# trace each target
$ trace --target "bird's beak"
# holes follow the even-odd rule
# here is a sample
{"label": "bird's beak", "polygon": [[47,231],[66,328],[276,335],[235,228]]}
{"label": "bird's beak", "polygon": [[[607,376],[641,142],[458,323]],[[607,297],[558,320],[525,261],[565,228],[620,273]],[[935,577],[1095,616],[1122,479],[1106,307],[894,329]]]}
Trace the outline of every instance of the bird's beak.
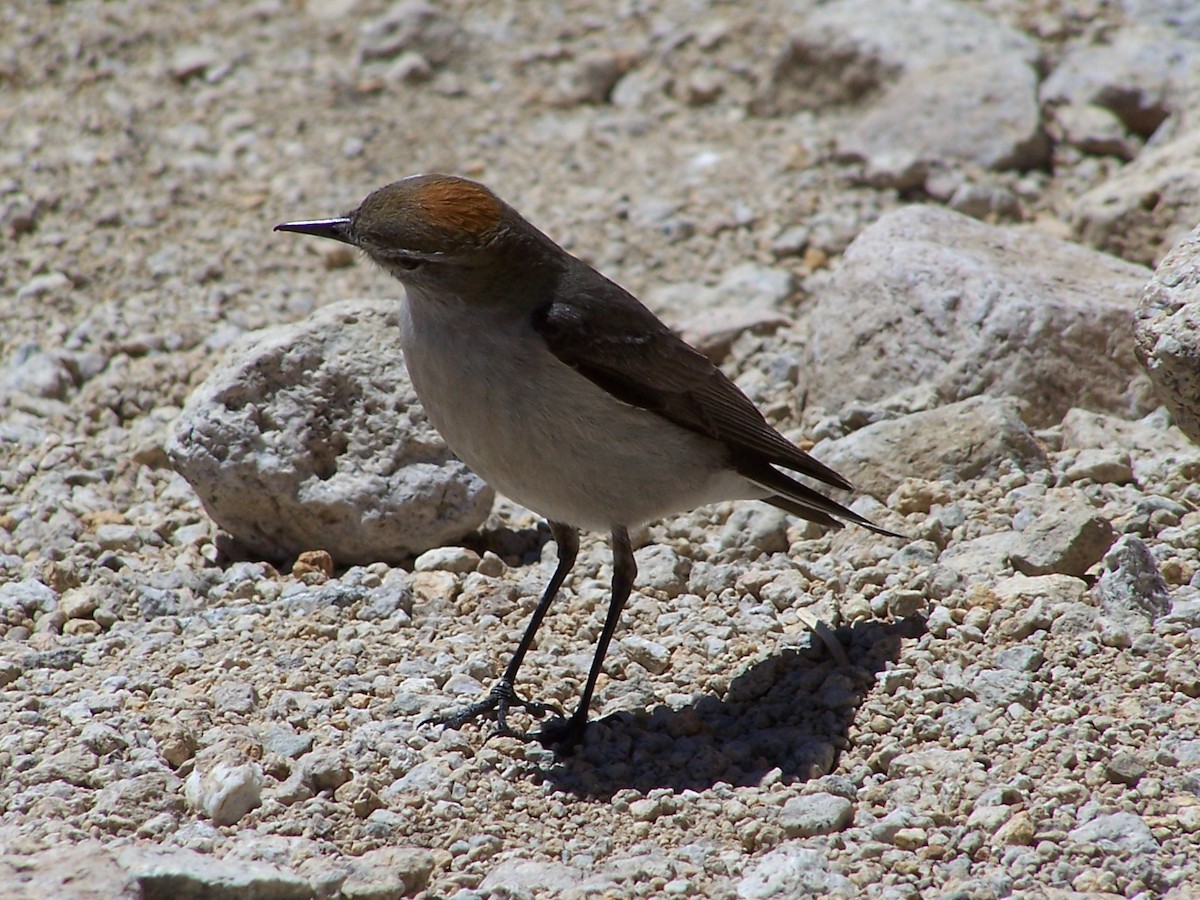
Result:
{"label": "bird's beak", "polygon": [[342,218],[300,221],[284,223],[275,226],[274,231],[280,231],[293,232],[332,239],[345,243],[353,243],[348,234],[349,218]]}

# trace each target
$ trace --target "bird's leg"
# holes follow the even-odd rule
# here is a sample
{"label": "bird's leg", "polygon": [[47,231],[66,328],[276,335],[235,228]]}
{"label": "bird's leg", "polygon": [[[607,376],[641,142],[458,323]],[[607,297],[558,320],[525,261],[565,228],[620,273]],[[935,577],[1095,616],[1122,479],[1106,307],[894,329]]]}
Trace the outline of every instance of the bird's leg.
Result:
{"label": "bird's leg", "polygon": [[539,717],[554,712],[561,717],[562,713],[553,705],[521,698],[515,691],[515,683],[518,670],[533,641],[543,619],[576,559],[579,547],[578,532],[572,527],[558,522],[548,522],[551,532],[558,548],[558,564],[534,611],[524,634],[503,675],[488,694],[481,700],[455,712],[425,719],[422,724],[446,725],[455,728],[485,713],[495,711],[499,733],[510,733],[507,723],[507,714],[510,708],[522,708]]}
{"label": "bird's leg", "polygon": [[622,611],[630,595],[637,572],[636,563],[627,529],[623,527],[614,527],[612,534],[613,572],[609,608],[589,673],[578,707],[569,719],[547,723],[537,737],[544,743],[553,745],[560,750],[568,751],[576,745],[582,737],[587,720],[589,707],[604,660]]}

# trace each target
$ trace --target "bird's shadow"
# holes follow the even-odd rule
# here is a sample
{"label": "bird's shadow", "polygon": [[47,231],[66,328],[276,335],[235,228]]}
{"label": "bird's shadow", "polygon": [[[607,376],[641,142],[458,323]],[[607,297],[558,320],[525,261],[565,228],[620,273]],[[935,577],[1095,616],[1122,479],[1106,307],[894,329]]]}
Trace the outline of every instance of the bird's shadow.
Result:
{"label": "bird's shadow", "polygon": [[621,789],[632,788],[643,793],[655,788],[704,790],[721,781],[736,786],[756,785],[775,768],[786,781],[804,781],[834,772],[841,752],[849,746],[848,730],[877,673],[899,658],[902,641],[924,633],[924,619],[916,616],[890,623],[861,623],[834,631],[850,664],[838,663],[815,635],[754,664],[731,682],[724,697],[709,696],[681,708],[662,706],[643,712],[619,712],[591,722],[581,745],[540,772],[556,788],[581,797],[607,799]]}

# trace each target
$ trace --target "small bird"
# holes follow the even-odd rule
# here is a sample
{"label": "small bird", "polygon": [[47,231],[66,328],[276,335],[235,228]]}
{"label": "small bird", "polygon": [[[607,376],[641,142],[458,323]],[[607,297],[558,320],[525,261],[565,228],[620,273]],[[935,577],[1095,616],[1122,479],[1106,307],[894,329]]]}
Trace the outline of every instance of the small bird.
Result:
{"label": "small bird", "polygon": [[794,445],[769,425],[754,405],[707,357],[687,344],[628,292],[557,245],[483,184],[451,175],[422,173],[374,190],[357,208],[341,217],[282,223],[275,229],[333,239],[356,247],[405,286],[400,339],[410,378],[429,418],[457,456],[500,493],[546,518],[557,547],[557,566],[502,677],[481,701],[428,721],[454,727],[485,714],[494,714],[499,731],[508,733],[507,712],[520,707],[539,717],[558,712],[554,706],[523,698],[514,691],[518,670],[550,605],[576,560],[579,529],[611,530],[613,571],[608,611],[578,707],[568,719],[559,714],[547,720],[537,738],[565,751],[581,740],[602,663],[637,573],[629,529],[652,520],[722,500],[759,499],[799,517],[833,528],[847,521],[888,536],[897,536],[779,470],[787,469],[844,490],[852,487],[847,480]]}

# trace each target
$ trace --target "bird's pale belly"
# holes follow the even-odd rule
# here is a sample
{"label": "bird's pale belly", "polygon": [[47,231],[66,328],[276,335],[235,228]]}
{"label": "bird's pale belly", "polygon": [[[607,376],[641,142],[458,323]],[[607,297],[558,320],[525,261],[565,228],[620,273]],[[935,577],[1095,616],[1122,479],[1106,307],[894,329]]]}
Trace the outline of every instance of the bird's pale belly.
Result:
{"label": "bird's pale belly", "polygon": [[405,342],[406,361],[416,390],[432,423],[457,455],[496,490],[549,519],[589,529],[605,530],[617,525],[629,526],[719,500],[761,496],[763,492],[727,469],[724,448],[645,411],[623,403],[556,359],[524,322],[493,323],[495,327],[464,329],[418,320]]}

